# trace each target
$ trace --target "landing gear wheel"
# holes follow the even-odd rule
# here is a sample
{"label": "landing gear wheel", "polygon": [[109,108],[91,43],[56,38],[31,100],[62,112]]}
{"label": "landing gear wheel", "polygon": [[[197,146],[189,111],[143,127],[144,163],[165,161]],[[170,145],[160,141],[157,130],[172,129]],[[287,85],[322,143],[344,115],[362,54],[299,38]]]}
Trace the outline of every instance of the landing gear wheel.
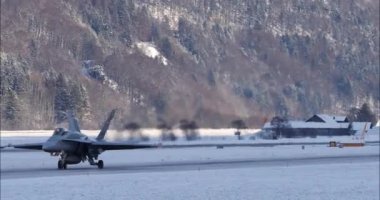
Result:
{"label": "landing gear wheel", "polygon": [[63,160],[59,160],[58,163],[58,169],[62,170],[63,169],[67,169],[67,162],[66,164]]}
{"label": "landing gear wheel", "polygon": [[58,169],[61,169],[59,170],[63,169],[64,165],[63,167],[63,162],[64,161],[60,160],[58,162]]}
{"label": "landing gear wheel", "polygon": [[102,160],[99,160],[97,164],[98,168],[101,169],[104,167],[104,164]]}

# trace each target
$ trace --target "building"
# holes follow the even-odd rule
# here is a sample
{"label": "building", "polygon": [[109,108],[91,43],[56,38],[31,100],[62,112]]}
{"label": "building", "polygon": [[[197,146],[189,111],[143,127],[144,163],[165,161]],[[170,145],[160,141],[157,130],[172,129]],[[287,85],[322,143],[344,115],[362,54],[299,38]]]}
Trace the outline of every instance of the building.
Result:
{"label": "building", "polygon": [[337,136],[350,135],[354,134],[351,125],[348,120],[346,116],[335,116],[322,114],[318,114],[313,116],[305,121],[285,121],[280,123],[276,123],[270,122],[265,123],[263,129],[266,135],[272,136],[274,139],[279,137],[290,138],[306,137],[329,136]]}
{"label": "building", "polygon": [[332,123],[347,123],[349,122],[347,117],[345,116],[332,116],[324,114],[318,114],[313,116],[307,120],[305,121],[308,122],[315,122]]}

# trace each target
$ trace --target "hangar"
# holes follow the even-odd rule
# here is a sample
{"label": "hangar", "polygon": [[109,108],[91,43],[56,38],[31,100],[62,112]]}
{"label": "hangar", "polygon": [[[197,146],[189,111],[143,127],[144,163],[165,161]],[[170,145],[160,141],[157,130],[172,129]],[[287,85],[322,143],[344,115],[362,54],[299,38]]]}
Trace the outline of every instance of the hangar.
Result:
{"label": "hangar", "polygon": [[345,116],[337,116],[322,114],[317,114],[304,121],[284,121],[280,123],[276,123],[270,122],[265,123],[263,129],[266,134],[272,135],[274,139],[280,137],[289,138],[307,137],[326,136],[334,136],[351,135],[355,133],[352,129],[352,125]]}

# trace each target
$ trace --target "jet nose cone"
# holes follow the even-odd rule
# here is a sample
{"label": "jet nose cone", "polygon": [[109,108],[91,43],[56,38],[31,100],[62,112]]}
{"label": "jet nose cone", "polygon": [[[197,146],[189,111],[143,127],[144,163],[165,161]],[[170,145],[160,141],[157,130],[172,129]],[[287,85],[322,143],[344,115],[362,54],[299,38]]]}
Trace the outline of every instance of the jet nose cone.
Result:
{"label": "jet nose cone", "polygon": [[42,149],[46,152],[53,152],[54,150],[54,145],[53,145],[49,143],[45,143],[44,145],[43,143]]}

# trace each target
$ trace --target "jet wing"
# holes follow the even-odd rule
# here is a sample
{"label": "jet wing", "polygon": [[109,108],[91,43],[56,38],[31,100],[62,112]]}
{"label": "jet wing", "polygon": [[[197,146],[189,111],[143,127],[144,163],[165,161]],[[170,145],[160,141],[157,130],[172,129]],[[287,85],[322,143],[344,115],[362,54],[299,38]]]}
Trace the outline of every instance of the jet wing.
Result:
{"label": "jet wing", "polygon": [[11,145],[15,148],[27,149],[42,150],[42,147],[44,143],[31,143],[27,144],[23,144],[15,145]]}
{"label": "jet wing", "polygon": [[62,141],[76,142],[80,143],[89,144],[93,143],[93,141],[84,139],[62,139]]}
{"label": "jet wing", "polygon": [[112,142],[100,141],[96,141],[91,144],[91,146],[96,148],[100,148],[104,150],[117,150],[130,149],[134,149],[151,148],[157,148],[157,146],[156,145],[140,144],[136,144],[120,143]]}

